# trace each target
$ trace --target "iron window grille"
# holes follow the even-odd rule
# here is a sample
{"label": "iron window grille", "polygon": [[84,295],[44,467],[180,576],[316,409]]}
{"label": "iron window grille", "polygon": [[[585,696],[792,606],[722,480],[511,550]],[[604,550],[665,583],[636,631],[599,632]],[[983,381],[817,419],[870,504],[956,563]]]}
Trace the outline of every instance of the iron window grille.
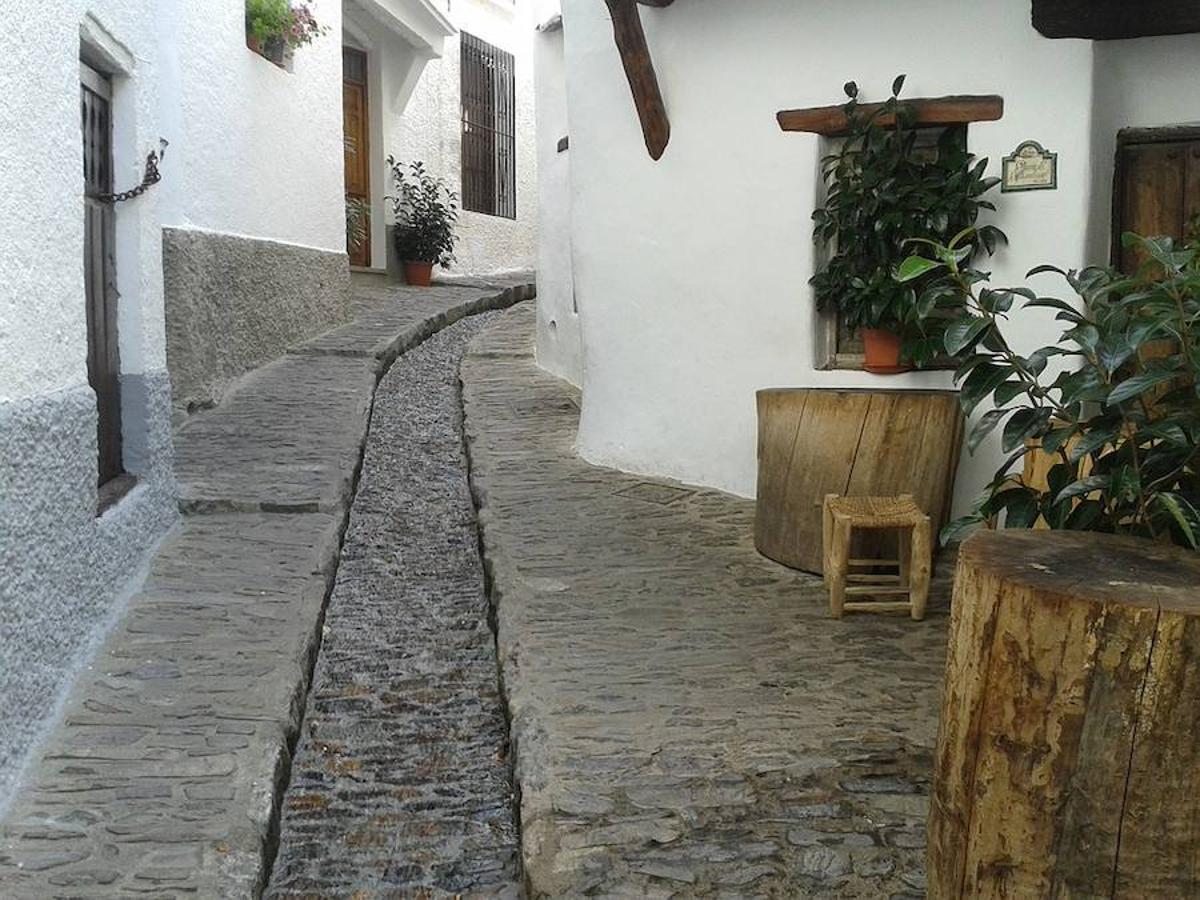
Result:
{"label": "iron window grille", "polygon": [[465,210],[516,219],[515,127],[516,123],[514,56],[464,32],[461,37],[462,167],[462,205]]}

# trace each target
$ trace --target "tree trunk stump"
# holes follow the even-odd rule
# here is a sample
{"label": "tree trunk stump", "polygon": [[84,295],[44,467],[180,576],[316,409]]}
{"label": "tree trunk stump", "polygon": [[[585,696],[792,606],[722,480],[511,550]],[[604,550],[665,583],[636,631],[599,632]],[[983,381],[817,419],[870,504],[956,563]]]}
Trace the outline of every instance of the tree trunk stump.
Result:
{"label": "tree trunk stump", "polygon": [[1198,897],[1200,891],[1200,555],[1149,541],[1089,533],[981,530],[961,547],[956,580],[928,840],[929,897]]}

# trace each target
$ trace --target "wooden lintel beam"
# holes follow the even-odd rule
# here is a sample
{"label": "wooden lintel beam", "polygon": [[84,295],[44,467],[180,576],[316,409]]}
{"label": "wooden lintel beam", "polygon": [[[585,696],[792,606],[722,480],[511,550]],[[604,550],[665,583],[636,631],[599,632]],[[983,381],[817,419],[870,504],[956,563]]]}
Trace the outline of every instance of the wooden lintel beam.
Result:
{"label": "wooden lintel beam", "polygon": [[[1003,98],[998,95],[961,95],[937,98],[905,100],[900,105],[915,112],[914,126],[921,127],[999,120],[1003,114]],[[783,131],[814,133],[829,136],[838,136],[847,133],[849,125],[842,105],[779,111],[776,117]],[[881,108],[883,104],[861,104],[858,109],[869,115]],[[876,120],[885,127],[894,124],[894,115],[885,115]]]}
{"label": "wooden lintel beam", "polygon": [[[652,159],[657,160],[661,158],[670,140],[670,125],[651,56],[647,44],[638,9],[639,0],[606,0],[612,19],[615,39],[641,124],[647,148]],[[659,0],[648,5],[666,6],[671,0]]]}

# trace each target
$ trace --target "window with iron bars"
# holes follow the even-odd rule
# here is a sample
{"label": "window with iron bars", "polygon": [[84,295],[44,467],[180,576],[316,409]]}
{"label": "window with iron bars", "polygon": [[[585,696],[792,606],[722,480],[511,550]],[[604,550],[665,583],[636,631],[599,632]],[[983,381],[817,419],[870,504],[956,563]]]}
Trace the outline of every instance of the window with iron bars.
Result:
{"label": "window with iron bars", "polygon": [[516,112],[515,101],[514,56],[464,32],[461,37],[462,169],[462,206],[466,210],[516,219],[515,139]]}

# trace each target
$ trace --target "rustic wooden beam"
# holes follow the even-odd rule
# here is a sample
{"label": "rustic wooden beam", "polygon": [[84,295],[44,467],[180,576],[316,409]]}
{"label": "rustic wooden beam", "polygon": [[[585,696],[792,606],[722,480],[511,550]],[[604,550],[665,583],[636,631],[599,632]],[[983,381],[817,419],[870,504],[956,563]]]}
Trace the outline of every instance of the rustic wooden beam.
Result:
{"label": "rustic wooden beam", "polygon": [[1200,4],[1193,0],[1067,0],[1032,0],[1032,19],[1034,28],[1047,38],[1084,38],[1100,40],[1123,39],[1149,36],[1200,32]]}
{"label": "rustic wooden beam", "polygon": [[[921,127],[998,120],[1003,116],[1003,98],[998,95],[961,95],[944,97],[901,101],[900,105],[914,112],[914,126]],[[838,136],[846,133],[849,126],[842,105],[779,111],[777,117],[781,130],[812,133],[828,136]],[[858,109],[867,116],[881,108],[883,104],[861,104]],[[880,116],[878,122],[886,127],[894,124],[894,115]]]}
{"label": "rustic wooden beam", "polygon": [[[648,150],[652,159],[657,160],[662,157],[670,138],[670,124],[638,11],[638,0],[606,0],[612,19],[615,39],[630,86]],[[658,0],[648,5],[665,6],[671,0]]]}

